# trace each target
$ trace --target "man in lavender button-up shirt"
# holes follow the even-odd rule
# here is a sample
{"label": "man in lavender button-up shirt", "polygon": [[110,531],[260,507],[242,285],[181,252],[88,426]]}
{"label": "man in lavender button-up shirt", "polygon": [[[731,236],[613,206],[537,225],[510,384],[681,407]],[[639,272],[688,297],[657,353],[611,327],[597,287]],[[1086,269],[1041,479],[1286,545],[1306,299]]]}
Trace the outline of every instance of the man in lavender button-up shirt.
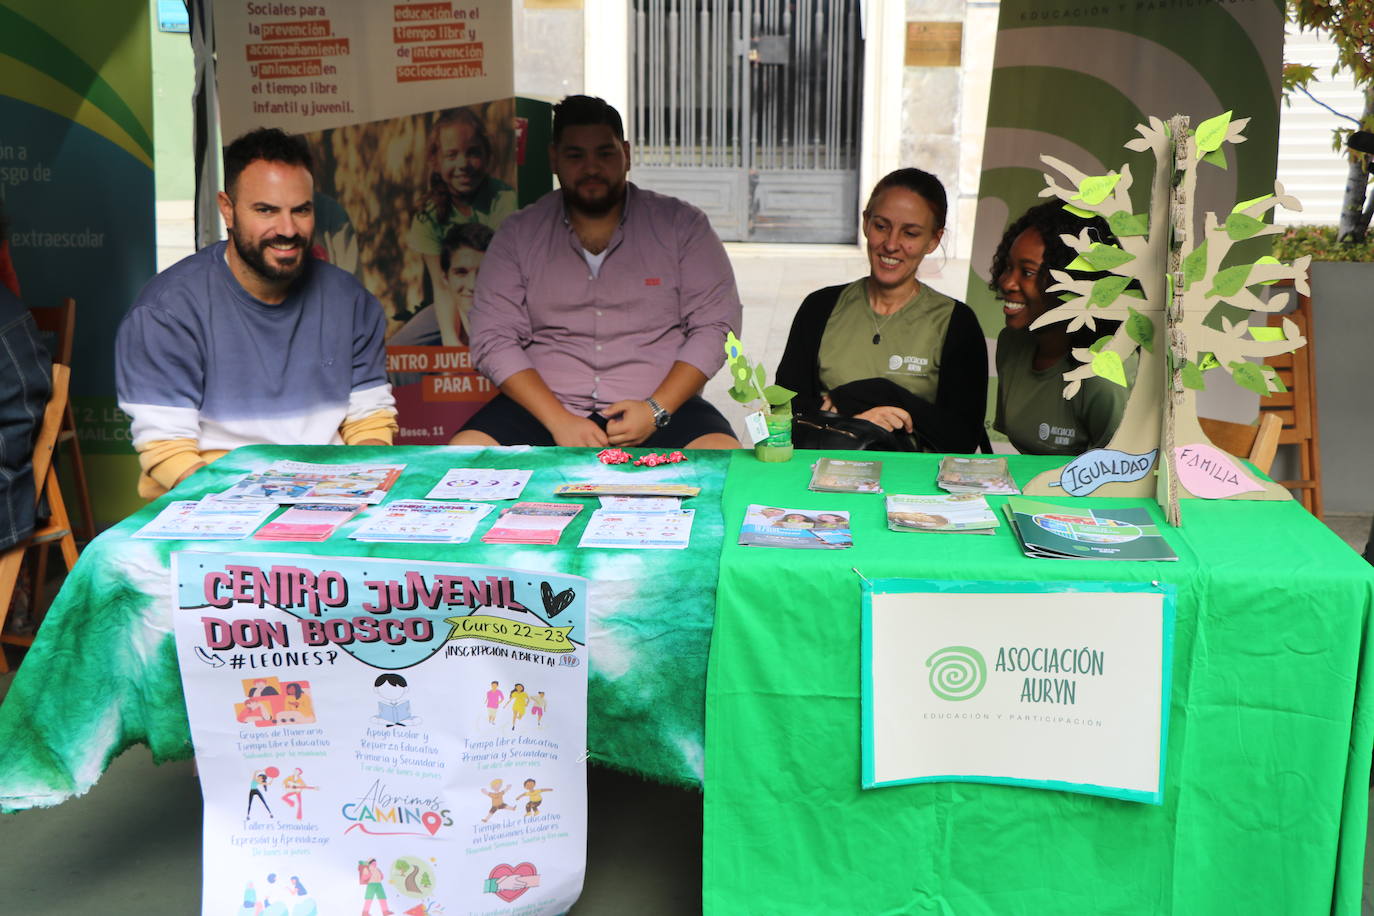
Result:
{"label": "man in lavender button-up shirt", "polygon": [[628,184],[629,152],[618,113],[601,99],[572,95],[555,107],[551,160],[562,187],[506,219],[494,237],[480,269],[470,317],[472,350],[476,365],[503,393],[478,412],[452,441],[461,444],[739,448],[724,416],[698,395],[705,383],[723,364],[725,334],[740,327],[740,305],[729,260],[702,212],[687,203]]}

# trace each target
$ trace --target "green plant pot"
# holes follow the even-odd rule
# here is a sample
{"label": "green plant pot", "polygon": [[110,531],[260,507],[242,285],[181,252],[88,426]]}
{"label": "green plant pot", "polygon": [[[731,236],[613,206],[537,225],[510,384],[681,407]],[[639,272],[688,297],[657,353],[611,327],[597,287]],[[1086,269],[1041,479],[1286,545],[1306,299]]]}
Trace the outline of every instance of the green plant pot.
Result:
{"label": "green plant pot", "polygon": [[790,403],[775,407],[765,415],[769,436],[755,445],[755,456],[759,461],[770,462],[786,462],[792,458],[793,448],[791,436],[792,424],[792,413]]}

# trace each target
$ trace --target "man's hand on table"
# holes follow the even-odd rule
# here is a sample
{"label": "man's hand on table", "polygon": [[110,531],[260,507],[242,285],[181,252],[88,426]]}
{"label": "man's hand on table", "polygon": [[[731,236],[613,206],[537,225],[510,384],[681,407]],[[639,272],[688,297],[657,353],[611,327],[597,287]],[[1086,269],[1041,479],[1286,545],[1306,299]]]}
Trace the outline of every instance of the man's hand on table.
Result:
{"label": "man's hand on table", "polygon": [[573,447],[588,447],[605,448],[609,443],[607,433],[589,418],[568,414],[566,418],[548,428],[558,446]]}
{"label": "man's hand on table", "polygon": [[611,445],[621,447],[638,445],[650,437],[656,429],[653,411],[645,400],[622,400],[612,404],[602,412],[610,420],[606,431]]}

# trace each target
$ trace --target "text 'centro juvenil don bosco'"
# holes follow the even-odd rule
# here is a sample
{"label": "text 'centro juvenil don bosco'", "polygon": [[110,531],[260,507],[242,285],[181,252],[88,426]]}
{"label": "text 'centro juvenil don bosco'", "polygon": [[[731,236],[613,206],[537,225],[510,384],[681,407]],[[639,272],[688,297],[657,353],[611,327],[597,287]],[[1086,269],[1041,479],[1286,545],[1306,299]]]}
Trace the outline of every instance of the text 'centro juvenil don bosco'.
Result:
{"label": "text 'centro juvenil don bosco'", "polygon": [[[251,566],[226,565],[224,570],[207,573],[204,579],[204,597],[210,607],[226,609],[242,602],[264,608],[269,605],[286,610],[300,609],[318,617],[326,610],[350,606],[349,583],[343,573],[325,570],[317,573],[300,567],[275,565],[266,570]],[[360,608],[367,613],[380,614],[424,608],[434,611],[440,607],[496,607],[523,611],[528,609],[516,599],[514,581],[504,576],[488,576],[480,581],[464,576],[438,574],[427,580],[421,573],[410,571],[399,579],[363,580],[369,594]]]}

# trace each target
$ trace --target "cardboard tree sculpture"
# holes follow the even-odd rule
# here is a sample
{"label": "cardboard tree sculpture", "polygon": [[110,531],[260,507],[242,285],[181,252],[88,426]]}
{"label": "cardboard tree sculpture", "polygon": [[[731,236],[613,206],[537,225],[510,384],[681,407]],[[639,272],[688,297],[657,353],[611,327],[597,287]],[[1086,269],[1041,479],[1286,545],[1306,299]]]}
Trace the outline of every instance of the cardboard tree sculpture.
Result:
{"label": "cardboard tree sculpture", "polygon": [[[1220,369],[1242,386],[1264,396],[1283,388],[1273,368],[1246,360],[1287,353],[1307,343],[1290,320],[1282,328],[1256,327],[1235,318],[1236,311],[1275,313],[1287,306],[1287,293],[1261,300],[1251,289],[1291,278],[1299,292],[1307,293],[1307,257],[1287,266],[1266,255],[1252,262],[1225,264],[1236,243],[1282,231],[1261,221],[1264,213],[1280,205],[1297,211],[1301,206],[1275,182],[1275,193],[1237,204],[1223,220],[1207,212],[1202,233],[1195,232],[1192,203],[1201,167],[1226,167],[1224,145],[1243,142],[1246,119],[1233,120],[1228,111],[1190,129],[1187,117],[1176,116],[1167,124],[1154,116],[1125,147],[1138,152],[1153,151],[1155,166],[1148,212],[1138,214],[1131,203],[1133,177],[1127,165],[1104,176],[1090,176],[1048,155],[1041,160],[1063,176],[1064,182],[1047,173],[1045,196],[1056,196],[1078,216],[1102,215],[1120,242],[1115,246],[1092,239],[1088,231],[1062,238],[1078,255],[1068,269],[1104,273],[1097,279],[1078,279],[1054,270],[1052,292],[1067,293],[1064,303],[1038,318],[1031,329],[1065,321],[1068,331],[1095,329],[1098,319],[1120,322],[1115,333],[1071,354],[1081,364],[1064,374],[1066,399],[1075,396],[1084,378],[1096,375],[1125,386],[1127,360],[1138,354],[1136,377],[1119,426],[1107,447],[1083,454],[1064,467],[1035,477],[1023,490],[1028,494],[1052,495],[1157,496],[1172,524],[1178,524],[1179,497],[1266,499],[1292,498],[1284,488],[1254,476],[1243,464],[1212,446],[1196,419],[1196,392],[1205,387],[1205,372]],[[1232,305],[1208,320],[1220,304]],[[1158,464],[1157,480],[1148,473]]]}

